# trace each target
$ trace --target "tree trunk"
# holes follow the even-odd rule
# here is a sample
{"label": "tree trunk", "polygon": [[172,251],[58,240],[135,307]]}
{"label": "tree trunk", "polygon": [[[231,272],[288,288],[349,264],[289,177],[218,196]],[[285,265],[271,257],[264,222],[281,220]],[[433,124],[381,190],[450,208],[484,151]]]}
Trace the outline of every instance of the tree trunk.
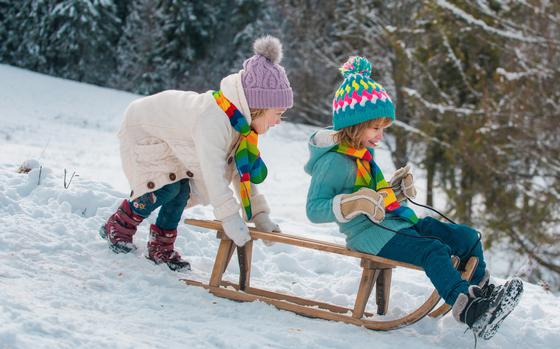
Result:
{"label": "tree trunk", "polygon": [[[393,75],[396,93],[396,119],[407,124],[410,122],[410,117],[406,103],[405,96],[403,92],[404,87],[408,86],[407,72],[408,68],[408,63],[404,52],[396,41],[393,46],[395,50],[395,59],[392,65],[393,69]],[[393,153],[393,160],[397,168],[404,166],[409,162],[408,151],[407,131],[401,128],[395,128],[393,132],[396,138],[395,145],[395,150]]]}

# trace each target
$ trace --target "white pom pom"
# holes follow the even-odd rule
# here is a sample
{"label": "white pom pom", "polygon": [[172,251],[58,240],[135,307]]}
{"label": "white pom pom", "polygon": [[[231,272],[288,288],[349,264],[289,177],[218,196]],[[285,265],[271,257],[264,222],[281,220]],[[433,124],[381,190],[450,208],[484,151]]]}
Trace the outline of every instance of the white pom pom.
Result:
{"label": "white pom pom", "polygon": [[266,35],[257,39],[253,45],[254,53],[265,57],[273,63],[276,64],[280,63],[283,57],[282,45],[279,39],[270,35]]}

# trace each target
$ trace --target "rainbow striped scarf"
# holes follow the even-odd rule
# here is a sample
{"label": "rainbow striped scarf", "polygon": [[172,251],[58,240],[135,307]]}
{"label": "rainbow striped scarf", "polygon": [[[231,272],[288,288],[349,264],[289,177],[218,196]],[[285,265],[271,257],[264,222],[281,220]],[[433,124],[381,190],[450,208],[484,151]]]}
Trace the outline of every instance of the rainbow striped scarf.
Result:
{"label": "rainbow striped scarf", "polygon": [[[382,172],[373,159],[372,153],[366,148],[356,149],[345,143],[340,143],[331,150],[340,153],[356,158],[357,171],[354,188],[354,192],[363,187],[371,188],[376,191],[382,191],[387,193],[384,202],[386,210],[414,224],[418,223],[418,218],[412,209],[401,205],[397,200],[394,192],[383,176]],[[372,168],[375,181],[372,178]]]}
{"label": "rainbow striped scarf", "polygon": [[258,143],[258,134],[252,130],[246,119],[236,106],[229,101],[223,94],[221,90],[212,93],[219,107],[225,112],[229,119],[232,127],[241,134],[241,140],[235,152],[235,163],[240,176],[240,190],[242,205],[245,211],[248,220],[252,219],[252,212],[250,200],[251,194],[251,183],[259,184],[263,182],[267,175],[267,169],[260,156],[260,153],[257,147]]}

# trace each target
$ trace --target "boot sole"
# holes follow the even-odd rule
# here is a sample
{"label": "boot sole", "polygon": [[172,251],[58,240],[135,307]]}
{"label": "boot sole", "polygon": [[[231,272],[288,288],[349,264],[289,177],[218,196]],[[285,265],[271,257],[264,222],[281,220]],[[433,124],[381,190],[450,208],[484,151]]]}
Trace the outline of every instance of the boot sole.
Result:
{"label": "boot sole", "polygon": [[170,270],[178,272],[179,271],[192,271],[190,263],[185,261],[184,263],[186,263],[184,265],[180,265],[175,263],[169,262],[159,262],[159,263],[152,259],[148,256],[144,256],[153,263],[157,265],[159,265],[165,263],[168,267]]}
{"label": "boot sole", "polygon": [[505,319],[515,308],[519,302],[523,291],[523,283],[520,279],[516,278],[509,281],[504,286],[504,290],[498,305],[494,311],[485,313],[473,326],[473,330],[477,335],[479,337],[485,340],[489,340],[495,335],[501,324]]}
{"label": "boot sole", "polygon": [[172,270],[173,271],[191,271],[192,269],[190,263],[186,262],[185,262],[186,264],[185,265],[181,265],[167,262],[166,265],[167,263],[168,268]]}
{"label": "boot sole", "polygon": [[98,232],[100,237],[108,242],[110,248],[113,252],[117,254],[122,253],[128,253],[132,252],[136,250],[136,246],[133,244],[118,242],[114,244],[108,239],[108,234],[106,230],[104,225],[102,225],[99,230]]}

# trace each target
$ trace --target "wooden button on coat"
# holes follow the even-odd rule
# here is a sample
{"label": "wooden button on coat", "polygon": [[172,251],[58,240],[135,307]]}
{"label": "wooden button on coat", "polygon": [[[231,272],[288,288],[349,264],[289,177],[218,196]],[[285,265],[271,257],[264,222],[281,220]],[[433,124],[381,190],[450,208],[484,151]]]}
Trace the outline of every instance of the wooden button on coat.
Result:
{"label": "wooden button on coat", "polygon": [[155,184],[151,181],[147,183],[147,187],[150,189],[153,189],[155,186]]}
{"label": "wooden button on coat", "polygon": [[192,178],[194,175],[191,171],[188,171],[186,172],[187,176]]}
{"label": "wooden button on coat", "polygon": [[169,179],[173,181],[176,179],[176,175],[174,173],[170,173],[169,175]]}

